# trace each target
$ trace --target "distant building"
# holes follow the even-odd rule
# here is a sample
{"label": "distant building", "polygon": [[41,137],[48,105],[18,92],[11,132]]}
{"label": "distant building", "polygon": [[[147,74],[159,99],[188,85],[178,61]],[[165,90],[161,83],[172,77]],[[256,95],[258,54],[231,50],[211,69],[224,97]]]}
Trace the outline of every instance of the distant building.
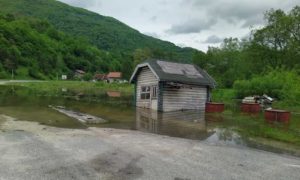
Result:
{"label": "distant building", "polygon": [[206,102],[210,100],[210,89],[215,87],[215,82],[205,71],[194,65],[170,62],[158,60],[151,60],[144,63],[137,65],[134,72],[131,77],[130,82],[135,84],[135,98],[137,107],[146,108],[162,111],[173,111],[191,109],[201,109],[205,108]]}
{"label": "distant building", "polygon": [[106,76],[106,74],[95,74],[94,76],[94,80],[98,81],[102,81],[107,79]]}
{"label": "distant building", "polygon": [[63,80],[67,80],[67,75],[62,75],[61,78]]}
{"label": "distant building", "polygon": [[120,72],[109,72],[106,76],[107,80],[109,83],[116,82],[120,82],[122,79],[122,73]]}
{"label": "distant building", "polygon": [[74,77],[80,79],[85,75],[85,71],[81,70],[77,70],[79,69],[75,70]]}

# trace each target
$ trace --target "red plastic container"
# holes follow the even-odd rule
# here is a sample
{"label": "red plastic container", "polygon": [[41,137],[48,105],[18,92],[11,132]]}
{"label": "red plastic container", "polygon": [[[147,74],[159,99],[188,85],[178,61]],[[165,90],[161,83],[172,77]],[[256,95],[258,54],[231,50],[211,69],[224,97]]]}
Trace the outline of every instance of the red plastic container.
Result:
{"label": "red plastic container", "polygon": [[224,110],[225,105],[222,103],[208,102],[210,103],[206,103],[206,106],[205,111],[209,113],[218,112],[223,112]]}
{"label": "red plastic container", "polygon": [[242,103],[241,106],[241,110],[242,112],[251,113],[259,113],[261,109],[260,104],[256,103]]}
{"label": "red plastic container", "polygon": [[290,118],[290,113],[289,111],[281,110],[271,109],[273,110],[265,110],[265,115],[264,113],[265,119],[265,120],[270,121],[288,122],[289,122]]}

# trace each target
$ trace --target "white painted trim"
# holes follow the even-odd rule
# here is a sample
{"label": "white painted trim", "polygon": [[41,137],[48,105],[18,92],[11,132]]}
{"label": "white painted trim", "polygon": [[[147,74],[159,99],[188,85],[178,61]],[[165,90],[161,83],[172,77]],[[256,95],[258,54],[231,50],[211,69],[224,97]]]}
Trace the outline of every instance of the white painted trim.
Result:
{"label": "white painted trim", "polygon": [[149,63],[143,63],[138,65],[137,65],[131,77],[129,82],[132,83],[133,78],[135,77],[138,70],[139,69],[143,67],[144,67],[148,66],[152,73],[153,73],[159,82],[160,78],[159,77],[150,65]]}

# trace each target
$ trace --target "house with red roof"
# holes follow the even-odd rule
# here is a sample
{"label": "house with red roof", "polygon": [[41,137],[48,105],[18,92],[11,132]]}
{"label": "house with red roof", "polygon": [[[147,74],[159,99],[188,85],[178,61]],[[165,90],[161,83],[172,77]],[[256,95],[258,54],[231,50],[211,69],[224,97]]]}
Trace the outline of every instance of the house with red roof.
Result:
{"label": "house with red roof", "polygon": [[122,73],[120,72],[109,72],[106,76],[106,78],[109,83],[116,82],[120,82],[122,79]]}

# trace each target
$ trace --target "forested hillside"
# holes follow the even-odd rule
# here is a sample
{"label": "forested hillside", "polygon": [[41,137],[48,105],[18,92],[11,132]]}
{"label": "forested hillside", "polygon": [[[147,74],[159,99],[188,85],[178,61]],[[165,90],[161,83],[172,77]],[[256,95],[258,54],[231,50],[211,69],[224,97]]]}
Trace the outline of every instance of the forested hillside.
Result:
{"label": "forested hillside", "polygon": [[114,58],[108,53],[100,50],[96,47],[81,39],[72,37],[56,30],[55,28],[46,21],[29,18],[16,18],[11,15],[0,15],[0,78],[9,78],[13,70],[15,76],[25,79],[29,78],[40,79],[54,79],[62,74],[67,74],[71,77],[75,69],[81,69],[88,72],[107,71],[114,66]]}
{"label": "forested hillside", "polygon": [[195,50],[191,48],[180,48],[169,42],[163,41],[140,33],[136,30],[113,18],[99,15],[81,8],[76,8],[54,0],[0,0],[0,10],[4,13],[10,13],[19,16],[29,16],[49,21],[52,24],[59,30],[76,37],[85,37],[90,42],[91,42],[100,49],[109,51],[115,54],[118,53],[120,57],[117,61],[122,61],[122,57],[125,52],[131,54],[138,49],[141,50],[149,51],[149,49],[154,53],[169,59],[191,62],[192,56]]}

